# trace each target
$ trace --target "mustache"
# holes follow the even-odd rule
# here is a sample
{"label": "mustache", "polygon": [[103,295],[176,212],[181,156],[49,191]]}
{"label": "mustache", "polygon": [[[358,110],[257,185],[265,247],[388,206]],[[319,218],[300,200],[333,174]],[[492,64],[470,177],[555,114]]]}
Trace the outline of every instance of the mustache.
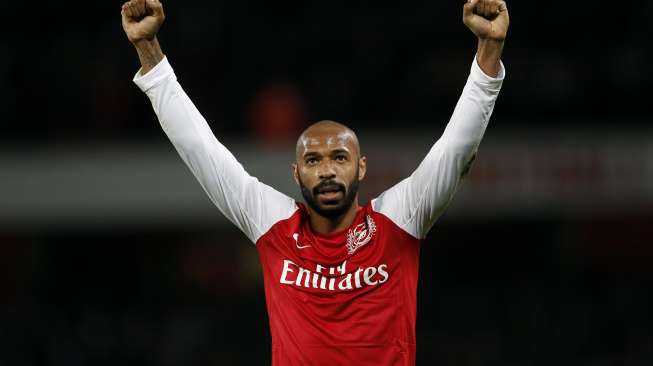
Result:
{"label": "mustache", "polygon": [[322,192],[327,191],[334,191],[339,190],[345,192],[346,192],[346,188],[345,185],[332,180],[327,180],[320,182],[318,185],[313,188],[313,194],[316,195]]}

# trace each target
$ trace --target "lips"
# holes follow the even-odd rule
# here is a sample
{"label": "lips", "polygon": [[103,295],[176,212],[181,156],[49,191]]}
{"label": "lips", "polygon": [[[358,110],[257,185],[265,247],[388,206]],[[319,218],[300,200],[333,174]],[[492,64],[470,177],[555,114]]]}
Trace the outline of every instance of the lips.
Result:
{"label": "lips", "polygon": [[318,193],[318,196],[324,201],[332,201],[341,199],[343,195],[342,196],[342,191],[338,190],[334,191],[326,191]]}
{"label": "lips", "polygon": [[331,185],[327,186],[319,187],[317,191],[319,192],[317,193],[322,193],[337,192],[342,190],[340,186],[336,185]]}
{"label": "lips", "polygon": [[341,199],[344,195],[344,190],[342,186],[337,184],[326,184],[317,187],[315,191],[316,191],[316,195],[320,197],[324,201],[330,201],[337,200]]}

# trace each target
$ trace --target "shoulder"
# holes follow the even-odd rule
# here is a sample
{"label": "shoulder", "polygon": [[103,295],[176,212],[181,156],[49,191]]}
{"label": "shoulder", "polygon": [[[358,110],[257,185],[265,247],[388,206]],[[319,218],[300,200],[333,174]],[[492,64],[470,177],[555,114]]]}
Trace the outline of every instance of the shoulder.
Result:
{"label": "shoulder", "polygon": [[270,222],[265,232],[260,235],[255,242],[257,246],[261,242],[278,237],[280,235],[291,234],[298,231],[304,221],[306,221],[308,217],[308,213],[304,204],[299,202],[294,201],[294,209],[288,214],[282,217],[276,219]]}
{"label": "shoulder", "polygon": [[[394,231],[398,231],[408,235],[413,238],[418,239],[423,239],[420,235],[414,224],[413,216],[414,214],[410,209],[405,197],[402,198],[400,191],[397,186],[390,190],[384,192],[376,198],[370,201],[369,210],[371,217],[375,218],[377,222],[385,227]],[[398,186],[403,185],[401,181]]]}

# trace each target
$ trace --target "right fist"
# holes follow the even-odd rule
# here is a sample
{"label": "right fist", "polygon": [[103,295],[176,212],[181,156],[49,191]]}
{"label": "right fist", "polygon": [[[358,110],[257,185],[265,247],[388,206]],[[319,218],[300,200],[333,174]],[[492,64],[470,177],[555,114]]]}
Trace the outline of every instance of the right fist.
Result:
{"label": "right fist", "polygon": [[155,37],[165,18],[162,5],[159,0],[131,0],[123,4],[121,11],[123,28],[130,42],[135,43],[142,40],[151,40]]}

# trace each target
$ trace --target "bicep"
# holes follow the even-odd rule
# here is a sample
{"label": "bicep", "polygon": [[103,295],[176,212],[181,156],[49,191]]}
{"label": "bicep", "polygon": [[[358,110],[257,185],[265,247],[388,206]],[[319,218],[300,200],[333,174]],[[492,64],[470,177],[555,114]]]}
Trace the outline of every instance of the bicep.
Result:
{"label": "bicep", "polygon": [[374,200],[374,209],[390,218],[397,225],[416,238],[423,239],[435,222],[444,211],[454,194],[461,178],[469,161],[464,154],[458,154],[454,151],[443,146],[442,142],[438,141],[432,148],[416,170],[410,176],[384,192]]}
{"label": "bicep", "polygon": [[231,152],[212,136],[207,146],[200,143],[192,149],[178,150],[180,155],[216,207],[254,243],[277,221],[288,218],[297,208],[295,201],[291,198],[263,183],[246,172],[242,165],[237,161]]}

